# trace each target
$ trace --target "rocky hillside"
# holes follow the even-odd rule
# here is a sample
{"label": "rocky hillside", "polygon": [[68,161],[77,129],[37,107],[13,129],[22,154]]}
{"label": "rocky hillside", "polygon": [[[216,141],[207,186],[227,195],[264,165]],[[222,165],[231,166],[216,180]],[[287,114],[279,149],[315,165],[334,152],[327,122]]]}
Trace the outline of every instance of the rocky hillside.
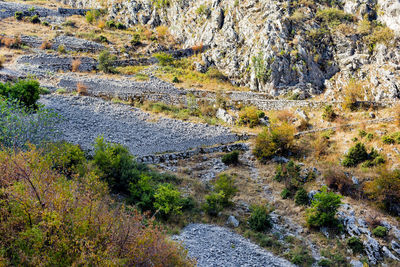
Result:
{"label": "rocky hillside", "polygon": [[372,100],[400,97],[400,59],[398,38],[400,31],[400,3],[394,0],[364,1],[309,1],[225,0],[202,0],[198,1],[182,0],[150,1],[146,0],[126,1],[104,1],[86,0],[72,1],[64,0],[63,2],[72,6],[105,8],[109,10],[109,18],[118,20],[128,25],[144,24],[153,27],[166,24],[175,38],[185,47],[190,47],[202,45],[208,48],[197,64],[198,69],[204,71],[211,66],[215,66],[230,78],[233,83],[275,96],[291,92],[300,98],[325,92],[327,97],[335,98],[343,85],[350,79],[365,80],[365,90]]}

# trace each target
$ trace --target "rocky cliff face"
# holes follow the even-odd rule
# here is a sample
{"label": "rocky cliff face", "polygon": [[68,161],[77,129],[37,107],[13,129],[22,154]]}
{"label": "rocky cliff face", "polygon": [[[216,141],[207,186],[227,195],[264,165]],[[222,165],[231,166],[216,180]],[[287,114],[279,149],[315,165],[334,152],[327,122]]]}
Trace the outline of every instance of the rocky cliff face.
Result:
{"label": "rocky cliff face", "polygon": [[339,98],[342,87],[351,79],[363,81],[363,89],[368,97],[377,100],[400,96],[400,45],[398,37],[400,33],[400,3],[396,0],[338,0],[313,2],[306,0],[296,2],[264,0],[164,0],[108,1],[82,0],[61,0],[67,4],[82,7],[107,7],[110,19],[120,20],[128,25],[145,24],[154,27],[161,25],[168,25],[172,34],[186,47],[203,44],[211,46],[202,56],[200,69],[206,69],[213,64],[236,84],[250,87],[252,90],[263,91],[275,96],[291,91],[300,97],[326,92],[326,97]]}

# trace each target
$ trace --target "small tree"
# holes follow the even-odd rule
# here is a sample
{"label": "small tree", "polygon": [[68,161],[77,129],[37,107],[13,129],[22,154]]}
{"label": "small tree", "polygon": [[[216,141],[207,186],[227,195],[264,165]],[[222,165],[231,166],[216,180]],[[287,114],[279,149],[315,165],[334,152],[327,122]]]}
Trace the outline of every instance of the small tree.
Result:
{"label": "small tree", "polygon": [[264,129],[257,137],[255,143],[255,147],[253,153],[261,162],[265,162],[270,159],[275,155],[283,155],[287,153],[292,148],[294,139],[294,127],[286,123],[279,124],[281,125],[276,124]]}
{"label": "small tree", "polygon": [[260,232],[270,229],[272,226],[271,219],[270,217],[268,208],[265,206],[260,206],[256,205],[251,207],[252,212],[248,220],[249,225],[251,229],[255,231]]}
{"label": "small tree", "polygon": [[341,196],[336,194],[332,192],[328,192],[326,187],[323,187],[321,192],[316,194],[312,201],[311,208],[307,209],[307,224],[312,227],[333,226],[338,226],[338,221],[336,217],[337,210],[342,203],[341,200]]}
{"label": "small tree", "polygon": [[113,63],[116,59],[117,58],[113,55],[111,55],[109,51],[105,50],[99,54],[98,61],[98,68],[99,70],[104,72],[105,73],[113,73],[115,72],[115,68],[113,67]]}
{"label": "small tree", "polygon": [[180,214],[181,212],[182,206],[180,205],[181,201],[181,193],[177,190],[170,184],[161,184],[157,189],[154,195],[155,200],[154,204],[154,208],[158,210],[161,214],[165,215],[176,214]]}
{"label": "small tree", "polygon": [[308,195],[306,190],[302,188],[300,188],[296,193],[294,199],[296,204],[299,205],[308,205],[309,201]]}
{"label": "small tree", "polygon": [[228,206],[231,202],[231,198],[236,194],[238,190],[236,186],[234,184],[234,179],[230,176],[226,174],[222,174],[215,180],[214,184],[214,188],[215,192],[223,192],[224,197],[221,200],[221,204],[224,206]]}

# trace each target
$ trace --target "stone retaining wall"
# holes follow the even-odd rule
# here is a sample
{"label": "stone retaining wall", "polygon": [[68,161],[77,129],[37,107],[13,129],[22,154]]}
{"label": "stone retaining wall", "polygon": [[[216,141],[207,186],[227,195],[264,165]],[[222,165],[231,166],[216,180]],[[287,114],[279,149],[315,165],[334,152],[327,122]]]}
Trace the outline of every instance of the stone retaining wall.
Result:
{"label": "stone retaining wall", "polygon": [[206,154],[220,152],[230,152],[236,150],[245,151],[249,150],[249,145],[245,143],[235,143],[233,144],[223,145],[211,147],[197,148],[198,149],[190,150],[185,152],[171,153],[156,155],[152,155],[144,156],[136,158],[137,162],[141,163],[152,164],[162,163],[167,162],[171,160],[178,160],[192,157],[199,154]]}

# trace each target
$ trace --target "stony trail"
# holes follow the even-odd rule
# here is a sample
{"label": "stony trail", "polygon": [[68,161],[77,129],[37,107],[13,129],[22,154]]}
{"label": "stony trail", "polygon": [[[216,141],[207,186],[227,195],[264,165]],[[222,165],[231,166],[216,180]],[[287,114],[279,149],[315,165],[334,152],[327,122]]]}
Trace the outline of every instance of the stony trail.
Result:
{"label": "stony trail", "polygon": [[183,242],[184,247],[188,250],[189,256],[197,259],[197,267],[226,266],[224,267],[243,266],[259,266],[278,267],[295,266],[284,259],[280,258],[252,243],[250,241],[226,228],[212,225],[202,224],[191,224],[184,228],[180,235],[172,237],[174,240]]}
{"label": "stony trail", "polygon": [[80,145],[85,149],[92,149],[93,142],[98,136],[103,135],[106,140],[112,142],[119,143],[128,147],[132,154],[136,156],[152,155],[157,153],[186,151],[190,149],[205,146],[231,143],[238,140],[237,135],[233,133],[225,127],[216,126],[212,126],[205,124],[186,122],[167,118],[156,118],[151,115],[140,110],[127,105],[111,103],[98,98],[77,96],[59,95],[45,95],[40,99],[40,103],[44,104],[47,108],[53,109],[64,118],[57,128],[60,133],[60,139]]}

